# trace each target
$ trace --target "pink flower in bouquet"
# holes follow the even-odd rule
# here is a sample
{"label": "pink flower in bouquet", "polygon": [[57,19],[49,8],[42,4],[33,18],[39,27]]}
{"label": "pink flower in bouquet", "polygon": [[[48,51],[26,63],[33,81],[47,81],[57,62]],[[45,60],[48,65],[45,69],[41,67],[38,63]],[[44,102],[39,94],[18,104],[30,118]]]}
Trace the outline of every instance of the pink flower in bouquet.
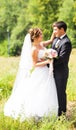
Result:
{"label": "pink flower in bouquet", "polygon": [[51,59],[56,58],[58,55],[56,50],[52,49],[47,49],[45,53],[45,57]]}

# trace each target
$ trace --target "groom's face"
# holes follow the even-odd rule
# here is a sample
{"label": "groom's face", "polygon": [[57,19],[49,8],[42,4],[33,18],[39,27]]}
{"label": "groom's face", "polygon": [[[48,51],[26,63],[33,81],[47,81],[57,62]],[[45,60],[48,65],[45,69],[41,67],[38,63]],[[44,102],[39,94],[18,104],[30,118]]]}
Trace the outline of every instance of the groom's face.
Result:
{"label": "groom's face", "polygon": [[53,27],[53,31],[56,37],[61,37],[59,36],[63,35],[63,28],[59,29],[58,27]]}

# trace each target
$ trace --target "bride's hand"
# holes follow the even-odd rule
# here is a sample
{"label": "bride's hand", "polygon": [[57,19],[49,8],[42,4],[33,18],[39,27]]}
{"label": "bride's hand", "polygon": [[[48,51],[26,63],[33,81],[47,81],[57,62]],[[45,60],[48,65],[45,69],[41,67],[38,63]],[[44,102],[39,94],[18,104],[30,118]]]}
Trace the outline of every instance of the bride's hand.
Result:
{"label": "bride's hand", "polygon": [[52,43],[55,37],[55,33],[53,32],[50,39],[51,41]]}
{"label": "bride's hand", "polygon": [[51,59],[47,59],[48,64],[50,64],[52,60]]}

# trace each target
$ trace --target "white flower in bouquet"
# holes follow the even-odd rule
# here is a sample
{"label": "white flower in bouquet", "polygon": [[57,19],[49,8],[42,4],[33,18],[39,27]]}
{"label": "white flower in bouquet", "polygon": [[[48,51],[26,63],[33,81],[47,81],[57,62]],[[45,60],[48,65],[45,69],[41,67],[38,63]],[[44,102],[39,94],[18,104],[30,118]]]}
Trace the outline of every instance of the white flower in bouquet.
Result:
{"label": "white flower in bouquet", "polygon": [[58,54],[56,50],[52,49],[46,49],[44,53],[44,58],[46,59],[50,59],[57,58]]}
{"label": "white flower in bouquet", "polygon": [[59,57],[58,56],[58,55],[57,51],[51,48],[52,49],[46,49],[44,55],[45,59],[50,59],[51,61],[49,65],[49,74],[52,75],[53,71],[53,60],[51,59]]}

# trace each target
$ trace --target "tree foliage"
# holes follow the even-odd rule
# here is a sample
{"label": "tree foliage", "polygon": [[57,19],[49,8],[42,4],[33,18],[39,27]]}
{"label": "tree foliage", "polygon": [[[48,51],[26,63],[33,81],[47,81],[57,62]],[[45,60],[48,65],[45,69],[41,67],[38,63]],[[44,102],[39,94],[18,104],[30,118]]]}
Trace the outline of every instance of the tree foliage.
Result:
{"label": "tree foliage", "polygon": [[[21,51],[21,49],[23,42],[25,36],[29,29],[35,27],[39,27],[41,28],[43,32],[44,40],[45,40],[49,39],[52,32],[52,23],[58,20],[64,20],[68,25],[68,31],[69,35],[71,38],[74,45],[75,45],[75,40],[76,34],[75,30],[76,26],[76,2],[73,0],[67,1],[69,0],[53,0],[55,1],[51,0],[32,0],[13,0],[4,0],[2,1],[0,0],[0,44],[3,45],[2,43],[4,43],[1,41],[7,40],[7,36],[9,36],[10,41],[9,46],[10,51],[10,55],[19,55]],[[8,34],[10,35],[7,35]]]}
{"label": "tree foliage", "polygon": [[73,0],[69,0],[71,1],[66,0],[65,1],[64,0],[61,8],[60,6],[59,15],[58,13],[59,17],[58,20],[62,20],[66,22],[68,26],[68,28],[67,32],[72,42],[73,46],[76,46],[75,43],[76,45],[76,33],[75,28],[76,30],[75,20],[75,16],[74,16],[76,11],[74,3],[75,5],[76,2]]}

